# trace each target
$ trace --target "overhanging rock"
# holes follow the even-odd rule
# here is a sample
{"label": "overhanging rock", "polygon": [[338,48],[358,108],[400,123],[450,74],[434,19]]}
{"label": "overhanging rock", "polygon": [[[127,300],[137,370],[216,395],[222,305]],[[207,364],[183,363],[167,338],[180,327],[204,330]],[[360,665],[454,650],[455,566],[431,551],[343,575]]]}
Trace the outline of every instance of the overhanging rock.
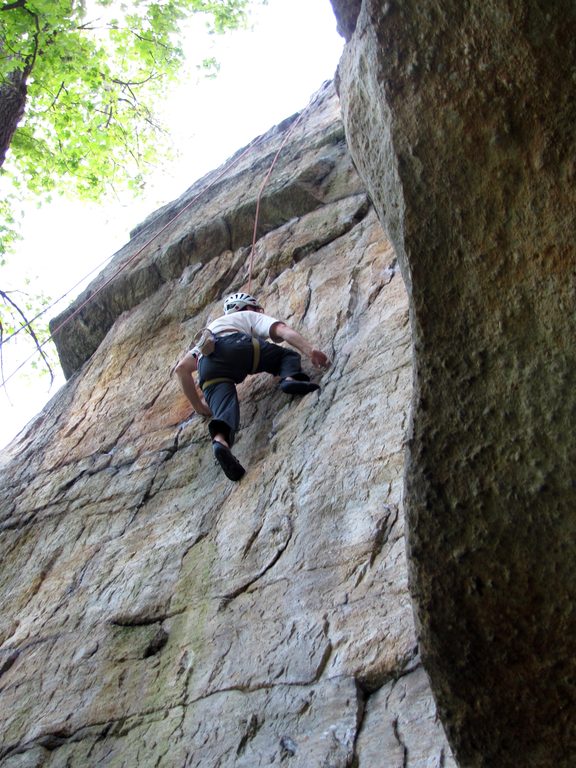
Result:
{"label": "overhanging rock", "polygon": [[[196,182],[177,200],[162,208],[133,230],[131,240],[114,257],[106,268],[68,309],[52,320],[50,325],[65,375],[69,377],[93,354],[119,315],[136,306],[193,265],[202,266],[228,249],[238,256],[232,268],[235,273],[241,260],[245,260],[252,241],[257,193],[279,148],[297,116],[293,116],[256,139],[222,166]],[[290,141],[281,154],[261,200],[258,222],[258,238],[290,221],[350,193],[350,188],[340,190],[334,182],[335,170],[343,161],[350,163],[341,120],[320,93],[307,109],[308,118],[292,133]],[[224,274],[224,285],[232,277]],[[363,191],[357,179],[356,188]]]}
{"label": "overhanging rock", "polygon": [[573,2],[421,0],[355,2],[353,19],[347,4],[332,0],[349,39],[339,68],[340,92],[351,151],[380,217],[395,245],[409,290],[416,373],[414,409],[406,494],[412,591],[417,607],[424,658],[450,739],[462,766],[568,768],[576,764],[576,594],[574,518],[576,449],[575,248],[576,9]]}

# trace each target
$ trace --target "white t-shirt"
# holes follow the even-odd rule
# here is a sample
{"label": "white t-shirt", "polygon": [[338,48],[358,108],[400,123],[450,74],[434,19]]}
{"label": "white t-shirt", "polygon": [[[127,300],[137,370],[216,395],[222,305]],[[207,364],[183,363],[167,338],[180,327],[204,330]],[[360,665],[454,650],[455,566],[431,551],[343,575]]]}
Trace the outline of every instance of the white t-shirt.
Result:
{"label": "white t-shirt", "polygon": [[207,326],[212,332],[217,333],[229,329],[235,329],[243,333],[263,339],[269,338],[271,327],[276,323],[281,321],[270,316],[257,312],[246,310],[222,316],[211,322]]}

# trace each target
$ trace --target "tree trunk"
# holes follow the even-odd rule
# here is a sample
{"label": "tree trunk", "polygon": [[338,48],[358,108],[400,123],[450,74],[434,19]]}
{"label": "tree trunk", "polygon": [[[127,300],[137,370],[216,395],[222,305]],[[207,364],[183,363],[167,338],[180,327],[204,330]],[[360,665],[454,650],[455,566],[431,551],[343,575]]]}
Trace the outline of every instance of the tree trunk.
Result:
{"label": "tree trunk", "polygon": [[14,71],[0,87],[0,168],[4,162],[15,131],[24,114],[27,95],[27,74],[22,71]]}

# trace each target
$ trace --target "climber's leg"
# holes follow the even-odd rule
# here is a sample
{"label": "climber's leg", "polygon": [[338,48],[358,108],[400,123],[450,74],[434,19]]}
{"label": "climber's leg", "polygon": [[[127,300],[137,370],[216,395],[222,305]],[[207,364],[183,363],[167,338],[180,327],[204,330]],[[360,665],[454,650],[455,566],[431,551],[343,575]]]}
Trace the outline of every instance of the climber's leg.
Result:
{"label": "climber's leg", "polygon": [[214,456],[220,465],[223,471],[230,480],[237,481],[244,477],[245,471],[240,463],[232,453],[229,447],[215,437],[212,444]]}
{"label": "climber's leg", "polygon": [[304,395],[320,389],[319,385],[308,380],[297,380],[293,378],[288,378],[281,380],[280,387],[283,392],[287,394],[298,395]]}
{"label": "climber's leg", "polygon": [[240,415],[239,403],[235,384],[231,381],[220,381],[203,388],[204,395],[213,417],[208,425],[209,432],[213,440],[216,439],[231,448],[234,443],[235,434],[239,427]]}
{"label": "climber's leg", "polygon": [[231,381],[221,381],[204,387],[204,394],[213,416],[208,425],[209,432],[212,438],[212,446],[214,455],[223,471],[230,480],[237,481],[245,474],[245,470],[230,450],[235,440],[235,434],[239,426],[239,404],[235,384]]}
{"label": "climber's leg", "polygon": [[299,353],[291,349],[287,349],[273,343],[265,342],[261,344],[261,357],[259,371],[265,371],[281,377],[280,388],[287,394],[303,395],[316,390],[320,389],[319,385],[310,382],[310,377],[301,369],[301,357]]}

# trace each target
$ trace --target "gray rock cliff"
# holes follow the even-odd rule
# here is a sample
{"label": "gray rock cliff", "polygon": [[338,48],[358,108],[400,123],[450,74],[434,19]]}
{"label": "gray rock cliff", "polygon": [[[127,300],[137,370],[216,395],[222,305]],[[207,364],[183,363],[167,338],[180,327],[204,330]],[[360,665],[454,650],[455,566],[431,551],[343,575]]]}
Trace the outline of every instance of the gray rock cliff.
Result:
{"label": "gray rock cliff", "polygon": [[566,768],[576,765],[576,542],[575,535],[576,399],[575,306],[576,8],[573,2],[422,0],[345,2],[332,0],[348,42],[339,69],[339,86],[349,147],[378,214],[395,247],[408,290],[415,359],[415,386],[406,480],[406,499],[411,591],[415,602],[423,658],[454,753],[462,766]]}
{"label": "gray rock cliff", "polygon": [[[576,9],[570,1],[331,0],[347,45],[336,78],[342,112],[329,85],[319,93],[301,118],[288,118],[143,223],[98,280],[53,324],[68,384],[1,456],[0,764],[8,766],[295,766],[299,768],[405,768],[458,765],[468,768],[571,768],[576,763],[574,467],[576,463],[575,252]],[[249,474],[233,487],[213,464],[203,420],[194,415],[168,371],[198,328],[217,313],[223,292],[246,287],[257,190],[289,128],[294,129],[263,196],[252,285],[270,313],[286,319],[330,354],[335,364],[320,380],[322,391],[299,400],[284,397],[269,376],[250,379],[240,389],[244,424],[236,447]]]}
{"label": "gray rock cliff", "polygon": [[454,766],[419,655],[408,585],[402,498],[405,444],[412,384],[412,358],[407,297],[393,248],[383,232],[346,148],[338,100],[328,85],[312,101],[281,154],[263,198],[252,286],[270,314],[286,319],[333,357],[333,367],[321,377],[322,391],[301,399],[284,396],[271,376],[252,377],[241,386],[242,427],[235,451],[249,471],[240,484],[230,484],[213,461],[204,420],[194,415],[169,370],[207,318],[218,314],[223,293],[245,287],[257,189],[294,118],[276,127],[145,222],[81,298],[55,323],[60,353],[70,379],[65,387],[1,456],[0,537],[2,568],[0,583],[0,765],[7,768],[86,766],[164,767],[286,766],[309,768]]}

